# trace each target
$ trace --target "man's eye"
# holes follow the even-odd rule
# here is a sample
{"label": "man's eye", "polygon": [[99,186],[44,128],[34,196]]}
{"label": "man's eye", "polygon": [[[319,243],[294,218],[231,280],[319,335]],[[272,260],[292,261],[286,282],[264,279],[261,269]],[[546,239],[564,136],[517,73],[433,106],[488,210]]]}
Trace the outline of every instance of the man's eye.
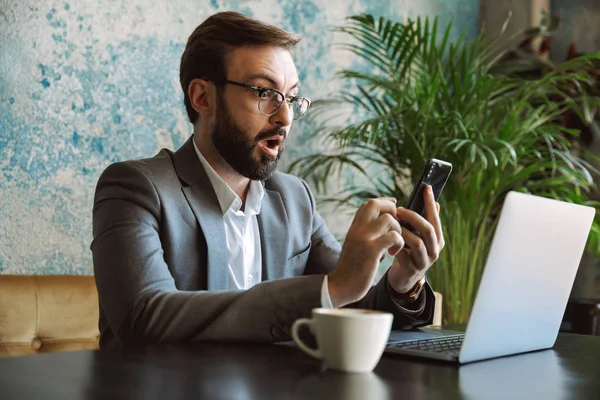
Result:
{"label": "man's eye", "polygon": [[269,99],[272,95],[272,91],[267,89],[262,89],[264,90],[259,90],[258,95],[261,99]]}

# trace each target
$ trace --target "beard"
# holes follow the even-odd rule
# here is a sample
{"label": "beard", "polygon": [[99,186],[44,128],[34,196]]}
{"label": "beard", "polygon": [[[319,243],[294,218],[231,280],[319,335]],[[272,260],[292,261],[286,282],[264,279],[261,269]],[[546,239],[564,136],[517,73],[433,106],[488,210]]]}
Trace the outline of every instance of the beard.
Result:
{"label": "beard", "polygon": [[[211,130],[211,136],[213,144],[225,161],[236,171],[242,175],[252,180],[262,181],[270,178],[275,171],[279,160],[285,149],[285,140],[287,135],[284,129],[279,127],[261,131],[256,137],[252,138],[233,120],[226,105],[218,92],[217,92],[217,108],[215,121]],[[269,156],[260,151],[259,160],[253,155],[260,141],[279,134],[283,139],[280,144],[278,153],[276,157]]]}

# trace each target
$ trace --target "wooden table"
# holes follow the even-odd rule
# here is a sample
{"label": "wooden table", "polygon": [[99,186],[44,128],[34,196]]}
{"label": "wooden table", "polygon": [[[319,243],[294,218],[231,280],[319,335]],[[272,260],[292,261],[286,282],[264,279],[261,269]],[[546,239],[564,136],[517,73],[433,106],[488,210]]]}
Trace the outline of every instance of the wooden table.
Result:
{"label": "wooden table", "polygon": [[0,359],[0,400],[51,399],[254,399],[442,399],[600,399],[600,337],[565,334],[560,333],[555,349],[476,363],[459,367],[439,362],[415,360],[391,355],[384,355],[374,372],[369,374],[347,374],[327,371],[320,364],[289,345],[206,344],[182,345],[167,345],[124,351],[80,351]]}

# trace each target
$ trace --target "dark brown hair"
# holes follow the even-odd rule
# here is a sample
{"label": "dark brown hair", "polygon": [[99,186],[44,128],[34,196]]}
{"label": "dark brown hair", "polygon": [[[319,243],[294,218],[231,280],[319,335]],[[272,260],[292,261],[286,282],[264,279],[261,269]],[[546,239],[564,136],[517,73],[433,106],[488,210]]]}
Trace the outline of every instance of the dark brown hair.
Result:
{"label": "dark brown hair", "polygon": [[184,96],[184,102],[190,122],[194,124],[199,116],[192,107],[188,93],[189,84],[193,79],[207,77],[219,79],[226,79],[226,57],[235,48],[248,45],[276,46],[291,50],[300,41],[300,37],[289,33],[282,29],[259,21],[236,12],[221,12],[211,16],[198,26],[189,38],[181,60],[180,69],[180,81]]}

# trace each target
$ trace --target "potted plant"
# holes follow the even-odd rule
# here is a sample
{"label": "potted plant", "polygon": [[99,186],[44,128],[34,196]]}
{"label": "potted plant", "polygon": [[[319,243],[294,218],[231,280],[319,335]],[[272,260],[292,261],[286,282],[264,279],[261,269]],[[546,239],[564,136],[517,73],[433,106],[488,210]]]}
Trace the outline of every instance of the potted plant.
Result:
{"label": "potted plant", "polygon": [[[289,170],[305,178],[321,193],[333,179],[350,174],[353,183],[326,200],[342,205],[356,206],[368,198],[386,196],[398,198],[398,204],[404,204],[426,160],[433,157],[451,162],[455,167],[440,200],[446,247],[428,276],[433,288],[444,295],[444,323],[467,322],[504,196],[510,189],[582,204],[597,205],[588,198],[596,170],[571,150],[575,130],[564,128],[557,119],[565,110],[578,109],[571,89],[581,90],[590,84],[591,77],[587,70],[592,59],[599,59],[599,55],[575,58],[536,79],[523,79],[515,76],[492,74],[491,70],[503,54],[498,54],[493,43],[486,43],[481,35],[470,41],[463,36],[450,43],[451,24],[438,34],[438,20],[429,18],[399,22],[366,14],[349,17],[346,24],[336,29],[352,39],[343,45],[363,62],[363,66],[341,70],[337,76],[352,84],[335,97],[314,102],[312,114],[318,125],[315,135],[334,145],[332,151],[305,156],[295,161]],[[588,246],[597,250],[600,242],[600,225],[595,221]],[[528,232],[514,232],[526,236]]]}
{"label": "potted plant", "polygon": [[[492,69],[491,73],[513,76],[524,79],[536,79],[556,69],[561,63],[583,55],[579,50],[575,42],[570,42],[564,54],[560,54],[553,50],[554,39],[561,25],[561,18],[557,15],[553,15],[543,12],[540,21],[540,26],[527,29],[520,36],[520,40],[508,49]],[[572,141],[573,146],[571,151],[579,153],[582,158],[586,159],[598,169],[599,164],[596,156],[600,151],[600,114],[597,100],[600,96],[600,63],[596,58],[587,66],[586,71],[591,78],[588,84],[576,90],[570,90],[571,100],[578,103],[578,107],[566,110],[559,118],[559,122],[566,128],[579,130],[579,135]],[[595,278],[598,273],[598,254],[588,250],[583,257],[571,295],[571,300],[576,302],[583,297],[597,298],[600,293],[600,286]],[[598,177],[595,177],[596,186],[589,198],[600,201],[600,193],[598,186]]]}
{"label": "potted plant", "polygon": [[[562,23],[560,17],[543,12],[541,16],[540,26],[526,29],[517,44],[508,48],[490,70],[492,74],[506,75],[523,79],[538,79],[548,73],[557,69],[560,64],[551,60],[552,38]],[[597,99],[600,98],[600,61],[595,56],[585,68],[585,72],[589,74],[588,84],[581,88],[570,91],[571,99],[577,102],[579,107],[566,110],[560,117],[560,121],[564,127],[576,129],[580,131],[574,145],[590,146],[597,133],[597,120],[600,116]],[[576,44],[571,42],[561,63],[585,55],[578,52]],[[559,59],[561,55],[556,55],[554,59]],[[554,97],[554,101],[561,100]]]}

